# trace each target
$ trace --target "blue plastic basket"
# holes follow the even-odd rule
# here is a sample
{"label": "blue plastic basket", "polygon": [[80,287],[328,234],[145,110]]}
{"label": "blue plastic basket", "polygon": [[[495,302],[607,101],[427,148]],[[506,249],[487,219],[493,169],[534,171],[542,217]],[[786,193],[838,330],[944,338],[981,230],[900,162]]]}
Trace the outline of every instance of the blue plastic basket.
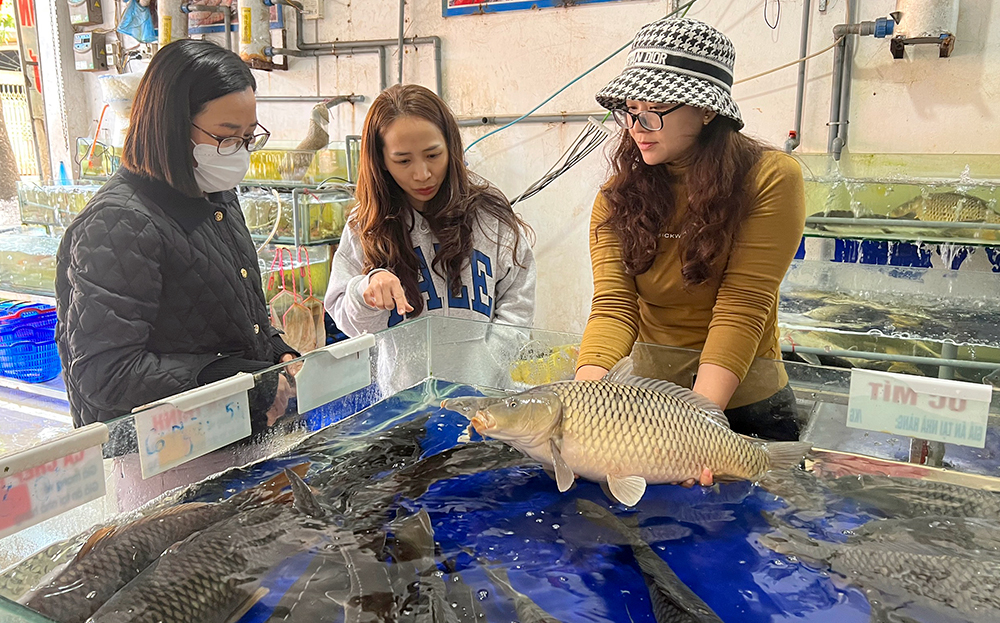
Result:
{"label": "blue plastic basket", "polygon": [[49,307],[40,307],[36,306],[19,310],[11,315],[0,317],[0,346],[8,346],[22,342],[40,343],[53,341],[56,321],[56,309]]}
{"label": "blue plastic basket", "polygon": [[27,308],[21,308],[15,313],[0,318],[0,375],[34,383],[51,380],[59,374],[61,366],[54,337],[54,332],[56,321],[56,310],[50,306],[35,305]]}
{"label": "blue plastic basket", "polygon": [[47,305],[41,305],[29,302],[10,300],[0,300],[0,317],[11,315],[21,310],[30,308],[47,309],[51,307]]}
{"label": "blue plastic basket", "polygon": [[0,375],[32,383],[38,383],[50,380],[59,375],[61,367],[56,344],[53,340],[42,344],[35,344],[28,342],[23,342],[7,346],[0,346]]}

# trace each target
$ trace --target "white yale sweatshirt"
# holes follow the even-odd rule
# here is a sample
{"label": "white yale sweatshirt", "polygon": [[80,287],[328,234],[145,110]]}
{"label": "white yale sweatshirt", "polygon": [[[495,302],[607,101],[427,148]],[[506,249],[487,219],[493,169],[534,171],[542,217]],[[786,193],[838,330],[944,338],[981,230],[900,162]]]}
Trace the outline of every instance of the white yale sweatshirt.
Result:
{"label": "white yale sweatshirt", "polygon": [[[473,227],[473,249],[471,259],[462,270],[462,289],[459,297],[452,296],[446,281],[432,267],[438,245],[425,218],[416,211],[411,211],[414,221],[409,231],[410,240],[420,260],[419,288],[424,298],[424,314],[530,327],[534,319],[536,271],[533,254],[526,238],[522,237],[516,260],[513,255],[513,233],[493,217],[480,218],[480,226]],[[395,310],[387,311],[372,308],[362,299],[372,273],[363,273],[364,257],[361,246],[351,227],[346,226],[334,256],[330,282],[325,298],[325,306],[339,328],[351,338],[365,332],[374,333],[395,326],[405,320]]]}

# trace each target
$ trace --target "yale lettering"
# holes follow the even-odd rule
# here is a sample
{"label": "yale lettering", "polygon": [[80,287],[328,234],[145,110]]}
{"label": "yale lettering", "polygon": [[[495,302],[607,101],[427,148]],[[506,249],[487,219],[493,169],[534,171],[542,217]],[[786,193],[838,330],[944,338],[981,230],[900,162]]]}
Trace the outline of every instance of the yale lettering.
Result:
{"label": "yale lettering", "polygon": [[[492,318],[494,300],[490,293],[488,278],[493,276],[492,262],[490,257],[478,250],[473,249],[468,270],[471,271],[472,293],[465,284],[458,295],[453,294],[447,286],[447,304],[449,309],[460,309],[471,310],[483,315],[488,320]],[[418,273],[418,287],[424,297],[426,310],[430,311],[443,309],[444,301],[436,289],[433,279],[432,271],[426,260],[422,249],[418,246],[413,248],[418,257],[420,265]],[[394,327],[405,319],[394,308],[389,314],[388,327]],[[435,244],[434,248],[436,253],[439,245]]]}

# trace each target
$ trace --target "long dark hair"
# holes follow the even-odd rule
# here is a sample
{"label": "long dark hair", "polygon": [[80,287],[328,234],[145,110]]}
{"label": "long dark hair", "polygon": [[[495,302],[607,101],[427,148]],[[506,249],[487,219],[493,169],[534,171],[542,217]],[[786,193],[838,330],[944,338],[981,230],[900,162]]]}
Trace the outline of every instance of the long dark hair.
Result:
{"label": "long dark hair", "polygon": [[194,176],[194,164],[190,136],[192,119],[200,113],[208,102],[232,93],[256,88],[255,79],[247,66],[238,55],[210,42],[184,39],[166,45],[154,55],[137,89],[122,153],[122,163],[127,169],[146,177],[163,181],[184,194],[194,197],[202,195]]}
{"label": "long dark hair", "polygon": [[[728,254],[740,227],[748,215],[752,201],[747,184],[748,175],[757,164],[767,147],[761,143],[740,133],[736,122],[718,114],[700,133],[685,172],[685,180],[689,204],[680,237],[681,271],[686,287],[701,284],[721,270],[720,259]],[[673,221],[676,203],[670,184],[675,181],[665,165],[646,165],[637,147],[627,130],[623,130],[611,159],[613,175],[602,191],[610,207],[610,217],[597,227],[609,227],[620,239],[624,266],[629,275],[645,273],[654,262],[662,229]]]}
{"label": "long dark hair", "polygon": [[361,155],[356,193],[357,205],[348,223],[357,235],[365,257],[364,272],[385,267],[398,277],[416,316],[423,311],[424,301],[418,288],[419,260],[408,235],[414,217],[404,191],[387,171],[383,157],[384,133],[391,123],[401,117],[422,118],[434,124],[444,136],[449,158],[447,174],[436,196],[427,203],[422,213],[440,244],[430,268],[447,281],[452,295],[460,295],[462,286],[461,271],[471,257],[475,226],[492,236],[476,218],[483,216],[495,218],[502,224],[497,234],[503,238],[505,226],[513,238],[512,252],[516,258],[522,235],[531,230],[514,212],[502,193],[479,178],[473,179],[463,161],[463,149],[457,121],[447,105],[433,92],[419,85],[396,85],[385,90],[374,100],[365,120],[362,132]]}

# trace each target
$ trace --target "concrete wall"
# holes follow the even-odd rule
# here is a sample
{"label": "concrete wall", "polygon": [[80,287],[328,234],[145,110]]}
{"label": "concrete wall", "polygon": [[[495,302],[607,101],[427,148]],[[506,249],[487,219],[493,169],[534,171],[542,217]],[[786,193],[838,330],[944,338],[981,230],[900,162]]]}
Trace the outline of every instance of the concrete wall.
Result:
{"label": "concrete wall", "polygon": [[[573,7],[442,18],[440,0],[411,0],[407,5],[407,37],[438,35],[444,40],[444,96],[459,118],[522,114],[631,39],[639,27],[664,15],[672,2],[636,0]],[[893,61],[886,40],[865,38],[858,41],[854,69],[850,148],[854,153],[998,153],[1000,134],[994,126],[1000,105],[1000,10],[987,0],[966,0],[962,6],[954,55],[940,60],[935,46],[908,48],[906,60]],[[535,251],[539,269],[538,325],[551,329],[581,331],[589,310],[591,279],[587,246],[587,228],[591,203],[606,174],[606,161],[597,152],[535,197],[518,206],[537,234]],[[735,43],[737,80],[794,60],[798,55],[802,0],[782,0],[779,24],[774,31],[763,22],[763,0],[699,0],[688,13],[725,31]],[[511,128],[476,145],[468,154],[469,165],[513,197],[542,175],[581,131],[581,124],[525,124]],[[379,91],[376,55],[292,60],[289,72],[258,73],[261,95],[333,95],[359,92],[371,98]],[[734,88],[749,132],[778,146],[784,142],[793,120],[796,69],[791,68]],[[306,22],[306,40],[395,39],[398,0],[324,0],[325,20]],[[801,151],[826,151],[832,52],[809,61]],[[565,91],[538,113],[598,111],[592,95],[623,67],[624,52]],[[274,134],[275,144],[294,145],[305,133],[310,103],[261,104],[259,117]],[[846,0],[830,0],[827,12],[819,13],[817,0],[812,1],[811,53],[832,44],[832,26],[845,20]],[[432,48],[423,46],[404,50],[404,81],[434,86]],[[342,106],[335,111],[330,135],[358,133],[368,105]],[[860,19],[874,19],[896,8],[894,0],[860,1]],[[464,132],[467,144],[493,128],[470,128]],[[390,79],[394,82],[396,57],[391,57]],[[94,103],[89,114],[95,120],[100,108]],[[92,101],[99,99],[91,77]]]}

